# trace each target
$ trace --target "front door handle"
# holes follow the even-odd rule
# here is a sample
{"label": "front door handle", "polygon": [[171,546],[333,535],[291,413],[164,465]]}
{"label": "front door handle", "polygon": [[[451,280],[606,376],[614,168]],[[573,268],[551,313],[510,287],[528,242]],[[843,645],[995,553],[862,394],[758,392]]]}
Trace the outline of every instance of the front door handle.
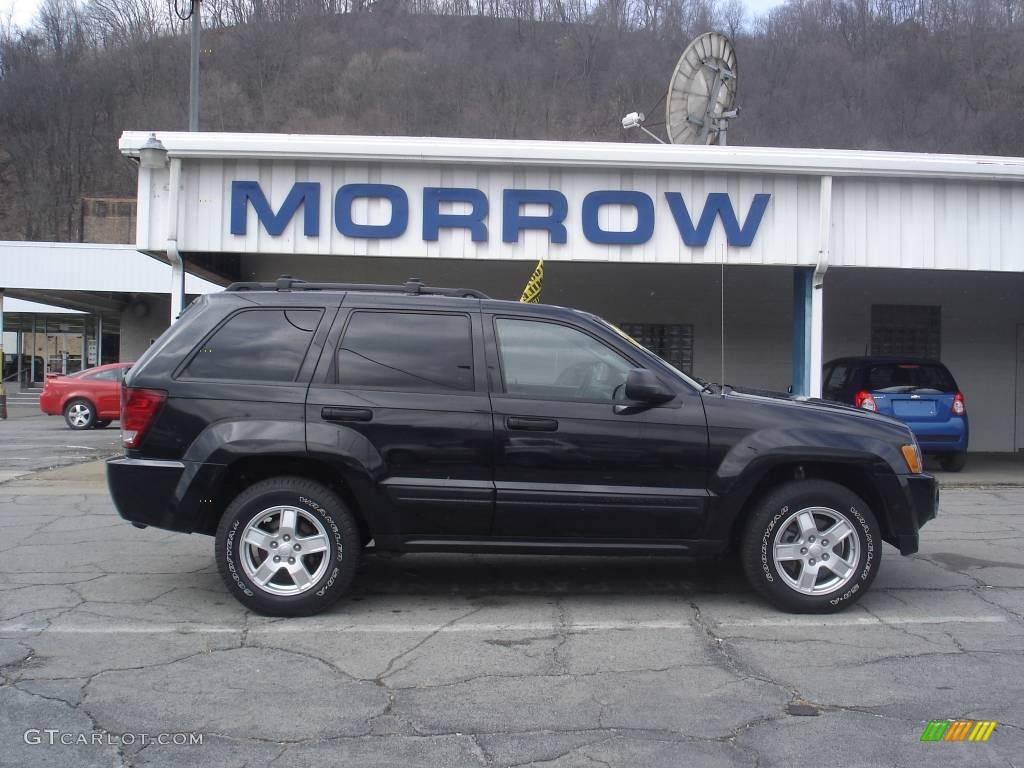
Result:
{"label": "front door handle", "polygon": [[349,407],[323,407],[321,413],[322,419],[326,421],[339,422],[353,421],[358,422],[368,422],[372,420],[373,416],[372,410],[367,408]]}
{"label": "front door handle", "polygon": [[516,417],[510,416],[506,418],[506,424],[509,430],[540,431],[556,431],[558,428],[558,421],[554,419],[531,417]]}

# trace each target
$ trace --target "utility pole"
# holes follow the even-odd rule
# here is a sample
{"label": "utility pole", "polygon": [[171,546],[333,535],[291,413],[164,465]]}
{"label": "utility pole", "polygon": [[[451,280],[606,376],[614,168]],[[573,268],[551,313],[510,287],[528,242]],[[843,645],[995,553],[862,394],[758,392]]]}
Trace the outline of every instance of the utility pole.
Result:
{"label": "utility pole", "polygon": [[201,0],[191,0],[191,52],[190,85],[189,131],[196,133],[199,129],[199,68],[201,13]]}

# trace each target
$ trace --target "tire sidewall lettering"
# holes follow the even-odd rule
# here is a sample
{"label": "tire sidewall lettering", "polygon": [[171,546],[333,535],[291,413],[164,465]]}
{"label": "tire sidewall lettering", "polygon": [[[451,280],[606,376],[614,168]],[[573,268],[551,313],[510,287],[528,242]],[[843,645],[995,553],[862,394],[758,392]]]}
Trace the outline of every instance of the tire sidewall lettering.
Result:
{"label": "tire sidewall lettering", "polygon": [[769,543],[772,537],[773,532],[780,519],[788,514],[789,509],[789,505],[785,505],[781,509],[772,519],[766,527],[761,543],[761,564],[763,575],[768,582],[774,583],[775,580],[772,568],[768,556]]}
{"label": "tire sidewall lettering", "polygon": [[319,597],[323,597],[333,586],[341,572],[338,563],[342,560],[344,550],[342,541],[341,532],[334,520],[319,503],[305,496],[299,496],[298,501],[319,516],[321,520],[327,527],[335,541],[334,566],[326,580],[315,593]]}
{"label": "tire sidewall lettering", "polygon": [[236,586],[248,597],[252,597],[254,594],[243,579],[237,567],[236,562],[237,553],[234,544],[241,521],[235,520],[228,531],[225,540],[225,546],[226,562],[227,568]]}

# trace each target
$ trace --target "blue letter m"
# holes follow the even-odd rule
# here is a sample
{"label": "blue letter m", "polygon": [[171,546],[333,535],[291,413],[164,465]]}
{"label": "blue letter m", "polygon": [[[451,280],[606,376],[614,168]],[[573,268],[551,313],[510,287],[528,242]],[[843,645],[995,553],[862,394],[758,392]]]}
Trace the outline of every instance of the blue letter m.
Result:
{"label": "blue letter m", "polygon": [[258,182],[252,181],[232,181],[230,232],[234,235],[245,235],[247,231],[247,202],[251,202],[258,219],[271,236],[280,236],[299,208],[302,204],[304,208],[303,232],[306,237],[316,237],[319,233],[320,184],[315,182],[301,182],[295,183],[277,213],[273,212]]}
{"label": "blue letter m", "polygon": [[666,192],[665,196],[683,240],[687,246],[705,246],[709,240],[712,228],[716,217],[720,216],[729,246],[749,247],[752,243],[770,198],[770,194],[764,193],[755,194],[742,229],[739,224],[729,196],[725,193],[709,193],[698,224],[694,226],[681,194],[677,192]]}

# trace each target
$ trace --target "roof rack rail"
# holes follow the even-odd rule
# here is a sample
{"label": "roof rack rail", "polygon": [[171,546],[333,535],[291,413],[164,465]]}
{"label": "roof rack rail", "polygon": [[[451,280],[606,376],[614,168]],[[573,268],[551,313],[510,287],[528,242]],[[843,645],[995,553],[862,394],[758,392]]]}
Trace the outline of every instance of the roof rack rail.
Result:
{"label": "roof rack rail", "polygon": [[409,295],[433,295],[485,299],[491,298],[477,289],[434,287],[425,285],[418,278],[410,278],[404,283],[400,285],[316,282],[309,282],[287,275],[283,275],[273,282],[234,282],[224,290],[233,292],[250,291],[321,291],[325,290],[363,292],[402,293]]}

